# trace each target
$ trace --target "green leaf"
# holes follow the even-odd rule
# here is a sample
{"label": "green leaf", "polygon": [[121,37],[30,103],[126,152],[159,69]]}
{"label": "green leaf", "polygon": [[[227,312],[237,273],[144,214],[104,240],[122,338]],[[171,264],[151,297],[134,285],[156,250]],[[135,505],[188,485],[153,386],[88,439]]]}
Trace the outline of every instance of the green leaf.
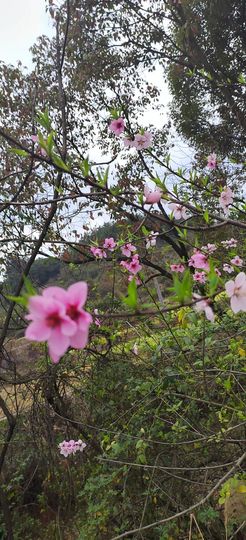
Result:
{"label": "green leaf", "polygon": [[209,177],[207,176],[203,177],[205,178],[200,178],[201,181],[204,187],[206,187],[209,181]]}
{"label": "green leaf", "polygon": [[174,184],[173,186],[173,190],[174,194],[178,197],[178,189],[177,184]]}
{"label": "green leaf", "polygon": [[149,232],[147,228],[143,225],[141,228],[141,230],[144,236],[148,236],[149,234]]}
{"label": "green leaf", "polygon": [[138,453],[137,461],[142,464],[146,464],[146,459],[145,454],[141,454],[143,453],[139,454]]}
{"label": "green leaf", "polygon": [[192,295],[192,284],[191,275],[189,270],[186,270],[182,277],[181,281],[176,274],[173,276],[174,286],[173,288],[176,296],[179,302],[182,304],[186,301],[191,299]]}
{"label": "green leaf", "polygon": [[136,281],[135,279],[131,279],[133,280],[129,283],[127,291],[128,293],[127,297],[122,297],[122,302],[126,304],[128,306],[133,309],[136,309],[137,305],[137,286]]}
{"label": "green leaf", "polygon": [[144,203],[144,197],[142,193],[141,192],[138,196],[138,201],[140,205],[143,205]]}
{"label": "green leaf", "polygon": [[30,280],[24,275],[23,274],[23,279],[25,288],[25,292],[21,295],[20,296],[6,295],[6,298],[24,307],[27,307],[30,295],[31,296],[33,296],[37,294],[36,290],[33,286]]}
{"label": "green leaf", "polygon": [[25,287],[26,290],[29,296],[32,296],[37,294],[37,292],[35,288],[33,286],[30,280],[24,275],[23,274],[23,279]]}
{"label": "green leaf", "polygon": [[195,73],[195,69],[191,70],[193,69],[188,68],[186,71],[187,76],[192,77],[193,77]]}
{"label": "green leaf", "polygon": [[179,227],[175,227],[176,230],[180,238],[185,240],[187,237],[187,231],[188,233],[187,229],[185,229],[181,230]]}
{"label": "green leaf", "polygon": [[156,185],[157,186],[164,191],[166,191],[166,187],[164,182],[162,182],[158,176],[155,178],[151,178]]}
{"label": "green leaf", "polygon": [[122,108],[121,106],[117,109],[118,108],[113,108],[109,109],[110,114],[112,118],[112,119],[116,119],[116,120],[120,117],[121,117],[122,112]]}
{"label": "green leaf", "polygon": [[57,155],[53,153],[51,157],[53,162],[54,162],[56,166],[63,170],[67,172],[70,172],[70,169],[66,163]]}
{"label": "green leaf", "polygon": [[229,378],[225,380],[223,384],[224,388],[228,391],[230,391],[230,390],[232,386],[230,378]]}
{"label": "green leaf", "polygon": [[47,152],[49,156],[51,156],[53,147],[54,145],[54,132],[51,132],[48,136],[46,144],[47,148]]}
{"label": "green leaf", "polygon": [[47,142],[43,135],[39,130],[38,133],[38,142],[40,147],[45,150],[46,153],[48,153]]}
{"label": "green leaf", "polygon": [[246,85],[246,79],[245,77],[241,72],[238,77],[238,82],[243,85]]}
{"label": "green leaf", "polygon": [[29,153],[24,150],[17,148],[10,148],[10,150],[9,151],[14,154],[17,155],[24,157],[30,156],[29,155]]}
{"label": "green leaf", "polygon": [[103,174],[102,173],[100,170],[97,173],[98,183],[100,187],[103,187],[107,185],[108,178],[109,174],[109,168],[108,166]]}
{"label": "green leaf", "polygon": [[46,112],[38,112],[36,116],[36,120],[38,124],[39,124],[43,127],[49,132],[51,131],[51,120],[49,119],[49,115],[47,107],[45,111]]}
{"label": "green leaf", "polygon": [[80,168],[84,177],[88,177],[89,175],[90,170],[89,157],[86,157],[80,164]]}
{"label": "green leaf", "polygon": [[12,301],[24,307],[27,307],[28,301],[28,297],[24,296],[20,296],[6,295],[6,297],[7,299]]}
{"label": "green leaf", "polygon": [[207,224],[209,223],[209,218],[210,220],[209,216],[209,213],[207,209],[206,209],[203,215],[204,219]]}
{"label": "green leaf", "polygon": [[111,188],[110,187],[110,191],[111,195],[116,197],[117,195],[121,194],[122,191],[120,187],[116,186],[115,186]]}
{"label": "green leaf", "polygon": [[210,270],[208,276],[209,294],[209,295],[213,296],[216,291],[218,286],[219,281],[219,277],[216,273],[215,271],[213,262],[210,262]]}
{"label": "green leaf", "polygon": [[165,159],[166,160],[166,164],[168,168],[169,166],[171,157],[170,154],[168,154]]}

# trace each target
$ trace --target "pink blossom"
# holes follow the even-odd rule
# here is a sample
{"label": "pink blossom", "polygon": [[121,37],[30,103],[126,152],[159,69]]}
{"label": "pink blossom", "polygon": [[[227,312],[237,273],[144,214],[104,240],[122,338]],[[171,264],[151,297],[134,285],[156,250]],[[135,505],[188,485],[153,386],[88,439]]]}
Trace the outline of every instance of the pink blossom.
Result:
{"label": "pink blossom", "polygon": [[146,248],[147,250],[151,248],[151,247],[155,247],[156,245],[157,238],[159,234],[158,232],[154,232],[152,231],[148,237],[146,239]]}
{"label": "pink blossom", "polygon": [[128,271],[135,275],[136,274],[142,269],[142,266],[139,261],[139,257],[137,254],[133,256],[128,266]]}
{"label": "pink blossom", "polygon": [[207,160],[207,164],[208,168],[212,170],[216,168],[217,166],[217,157],[215,153],[211,153],[208,157]]}
{"label": "pink blossom", "polygon": [[185,266],[182,264],[171,264],[170,267],[171,271],[179,273],[183,273],[185,270]]}
{"label": "pink blossom", "polygon": [[37,135],[31,135],[31,138],[32,142],[36,143],[36,142],[40,141],[39,140]]}
{"label": "pink blossom", "polygon": [[191,257],[188,262],[188,265],[200,269],[209,270],[209,263],[208,263],[206,255],[205,255],[197,250]]}
{"label": "pink blossom", "polygon": [[148,148],[151,144],[153,139],[153,135],[150,132],[146,131],[142,134],[140,134],[140,133],[136,135],[133,142],[131,146],[135,147],[136,149],[140,151],[140,150]]}
{"label": "pink blossom", "polygon": [[137,343],[135,343],[132,349],[132,351],[137,357],[138,353],[138,348]]}
{"label": "pink blossom", "polygon": [[228,214],[228,207],[233,201],[233,193],[230,187],[227,187],[222,191],[219,199],[219,203],[223,210],[226,215]]}
{"label": "pink blossom", "polygon": [[223,266],[223,271],[224,271],[230,274],[234,272],[234,268],[230,265],[226,263]]}
{"label": "pink blossom", "polygon": [[134,145],[134,141],[131,139],[127,137],[126,136],[123,140],[124,146],[128,148],[133,147]]}
{"label": "pink blossom", "polygon": [[67,350],[70,344],[70,337],[76,332],[77,328],[76,324],[66,313],[66,306],[54,299],[36,295],[30,298],[28,303],[29,313],[26,318],[31,321],[25,332],[25,336],[28,340],[42,342],[47,341],[51,358],[54,363],[58,362],[60,358]]}
{"label": "pink blossom", "polygon": [[144,203],[147,204],[154,204],[159,202],[161,198],[162,195],[162,191],[158,187],[154,190],[156,191],[151,191],[148,185],[146,184],[144,187],[144,195],[145,199]]}
{"label": "pink blossom", "polygon": [[172,203],[168,203],[168,205],[175,219],[179,219],[184,218],[182,219],[187,219],[187,211],[185,207],[180,204]]}
{"label": "pink blossom", "polygon": [[121,266],[127,270],[129,270],[129,264],[131,264],[127,261],[124,261],[124,260],[120,262],[120,266]]}
{"label": "pink blossom", "polygon": [[104,241],[103,247],[106,249],[110,250],[108,251],[113,251],[115,248],[116,247],[116,243],[113,237],[109,237],[111,238],[106,238]]}
{"label": "pink blossom", "polygon": [[202,284],[204,284],[206,281],[206,276],[205,272],[200,272],[196,271],[193,276],[193,280]]}
{"label": "pink blossom", "polygon": [[90,249],[90,250],[95,257],[99,258],[103,259],[101,258],[106,258],[107,256],[106,252],[102,249],[101,248],[92,246]]}
{"label": "pink blossom", "polygon": [[216,251],[217,248],[215,244],[208,243],[207,245],[201,247],[202,252],[203,251],[205,251],[210,254],[211,254]]}
{"label": "pink blossom", "polygon": [[215,319],[214,313],[210,305],[209,306],[210,302],[208,299],[205,299],[203,298],[197,294],[193,294],[195,300],[196,299],[197,301],[194,307],[194,309],[198,312],[204,312],[206,317],[209,321],[214,322],[214,318]]}
{"label": "pink blossom", "polygon": [[92,322],[92,316],[87,312],[83,308],[87,298],[87,284],[81,281],[70,286],[65,291],[63,288],[55,286],[46,288],[43,292],[43,296],[46,298],[51,298],[62,303],[66,309],[66,315],[76,324],[76,330],[70,337],[70,346],[76,349],[83,349],[87,344],[88,340],[89,326]]}
{"label": "pink blossom", "polygon": [[109,125],[109,130],[113,132],[115,135],[119,135],[123,132],[125,128],[124,120],[121,116],[120,118],[112,120]]}
{"label": "pink blossom", "polygon": [[235,247],[237,247],[238,241],[236,239],[232,238],[231,239],[223,241],[221,241],[221,244],[227,249]]}
{"label": "pink blossom", "polygon": [[219,269],[217,268],[215,268],[215,272],[219,278],[221,275],[221,273]]}
{"label": "pink blossom", "polygon": [[69,287],[67,291],[59,287],[49,287],[43,291],[43,294],[30,297],[28,305],[29,313],[26,318],[31,321],[25,332],[25,337],[30,340],[40,342],[47,341],[50,355],[53,362],[57,363],[69,347],[79,348],[84,348],[88,341],[88,334],[89,326],[92,321],[91,315],[82,309],[87,297],[87,284],[83,282],[79,282]]}
{"label": "pink blossom", "polygon": [[232,264],[238,267],[242,267],[243,265],[243,261],[238,255],[236,256],[230,260],[231,264]]}
{"label": "pink blossom", "polygon": [[131,253],[136,251],[136,247],[130,243],[128,243],[126,244],[125,245],[121,247],[121,251],[124,256],[129,257],[133,254]]}
{"label": "pink blossom", "polygon": [[246,311],[246,276],[244,272],[241,272],[236,276],[235,281],[231,280],[226,283],[225,286],[226,292],[230,299],[231,308],[234,313],[238,313],[240,311]]}
{"label": "pink blossom", "polygon": [[71,441],[66,441],[64,440],[63,442],[59,443],[58,447],[60,451],[60,454],[66,457],[71,454],[75,454],[78,450],[79,451],[83,452],[84,448],[87,446],[80,438],[78,441],[70,440]]}
{"label": "pink blossom", "polygon": [[[137,255],[133,255],[131,261],[122,261],[120,262],[120,266],[121,266],[131,273],[135,275],[136,274],[142,269],[142,267],[139,261],[139,255],[135,254]],[[131,281],[131,280],[132,279],[128,280]]]}

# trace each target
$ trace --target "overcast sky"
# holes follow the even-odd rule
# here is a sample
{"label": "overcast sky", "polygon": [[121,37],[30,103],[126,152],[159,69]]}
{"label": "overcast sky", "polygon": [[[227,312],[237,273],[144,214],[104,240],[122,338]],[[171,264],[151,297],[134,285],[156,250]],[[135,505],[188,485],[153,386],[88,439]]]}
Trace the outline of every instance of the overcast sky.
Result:
{"label": "overcast sky", "polygon": [[[0,60],[15,65],[19,60],[30,69],[32,65],[31,59],[31,55],[29,50],[39,36],[43,34],[50,35],[53,33],[51,19],[45,10],[46,0],[0,0]],[[160,114],[157,110],[146,110],[143,121],[152,123],[160,129],[165,121],[168,104],[170,97],[167,86],[163,82],[162,68],[156,71],[146,75],[148,80],[161,87],[161,102],[166,105],[164,114]],[[187,162],[187,156],[189,162],[189,150],[187,155],[187,145],[183,145],[178,139],[178,147],[172,151],[172,157],[178,161]]]}
{"label": "overcast sky", "polygon": [[[43,34],[50,35],[53,33],[51,19],[45,10],[46,0],[0,0],[0,61],[11,64],[16,65],[19,60],[31,70],[32,65],[31,56],[29,49],[35,42],[38,36]],[[164,115],[162,115],[156,110],[146,110],[143,121],[152,123],[157,127],[161,128],[165,121],[167,107],[170,97],[167,86],[163,84],[163,75],[159,69],[147,76],[148,80],[161,87],[161,101],[166,105]],[[177,146],[173,149],[171,153],[174,164],[185,164],[190,161],[190,152],[187,146],[178,139]],[[102,218],[96,219],[94,224],[100,225],[105,219],[105,215]],[[96,154],[100,161],[98,149],[94,147],[91,154]],[[73,228],[76,228],[76,220],[73,220]]]}
{"label": "overcast sky", "polygon": [[29,67],[31,64],[31,57],[29,49],[33,44],[38,36],[43,34],[50,35],[52,30],[51,22],[49,17],[45,10],[45,0],[0,0],[0,9],[0,59],[7,63],[16,64],[18,60]]}

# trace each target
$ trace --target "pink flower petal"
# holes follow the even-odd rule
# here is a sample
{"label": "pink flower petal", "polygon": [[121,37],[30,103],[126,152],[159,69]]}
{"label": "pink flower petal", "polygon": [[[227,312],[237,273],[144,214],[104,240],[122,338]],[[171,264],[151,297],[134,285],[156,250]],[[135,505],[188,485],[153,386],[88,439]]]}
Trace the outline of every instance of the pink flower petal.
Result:
{"label": "pink flower petal", "polygon": [[57,364],[62,356],[62,355],[57,354],[56,352],[49,347],[49,354],[53,363]]}
{"label": "pink flower petal", "polygon": [[82,281],[81,281],[70,286],[67,291],[69,296],[69,302],[74,305],[76,305],[81,307],[85,304],[87,297],[88,290],[87,283]]}
{"label": "pink flower petal", "polygon": [[158,203],[161,199],[162,195],[162,191],[158,187],[152,192],[149,187],[148,184],[145,184],[144,188],[144,192],[145,200],[144,204],[153,204]]}
{"label": "pink flower petal", "polygon": [[50,286],[52,287],[47,287],[43,292],[43,297],[48,298],[54,297],[57,300],[63,303],[66,303],[67,296],[67,292],[62,288],[57,286]]}
{"label": "pink flower petal", "polygon": [[25,332],[25,337],[30,340],[40,342],[45,341],[50,338],[49,337],[51,333],[51,329],[46,325],[46,323],[40,320],[40,321],[31,322],[27,328]]}
{"label": "pink flower petal", "polygon": [[225,289],[228,296],[231,297],[234,293],[234,291],[235,287],[234,282],[233,280],[229,280],[225,285]]}
{"label": "pink flower petal", "polygon": [[88,312],[82,311],[80,314],[78,321],[77,320],[78,327],[80,330],[84,330],[87,326],[93,322],[93,320],[92,316]]}
{"label": "pink flower petal", "polygon": [[242,310],[246,310],[246,295],[245,297],[233,295],[231,298],[231,308],[234,313],[237,313]]}
{"label": "pink flower petal", "polygon": [[65,317],[62,321],[60,325],[60,328],[63,335],[67,336],[71,336],[76,333],[77,328],[77,324],[72,320],[68,317]]}
{"label": "pink flower petal", "polygon": [[204,309],[206,317],[209,321],[214,322],[215,316],[213,311],[211,307],[209,306],[208,306]]}
{"label": "pink flower petal", "polygon": [[148,196],[151,192],[151,191],[148,185],[146,184],[145,183],[144,190],[144,195],[147,199],[148,197]]}
{"label": "pink flower petal", "polygon": [[47,313],[47,300],[44,298],[40,296],[33,296],[29,298],[28,305],[29,310],[31,317],[35,317],[36,318],[41,319],[45,317]]}
{"label": "pink flower petal", "polygon": [[240,286],[246,285],[246,274],[244,272],[240,272],[236,277],[235,280],[235,285],[238,287],[242,287]]}
{"label": "pink flower petal", "polygon": [[77,333],[70,338],[70,346],[76,349],[84,348],[87,345],[88,341],[88,337],[89,327],[87,327],[87,329],[77,331]]}
{"label": "pink flower petal", "polygon": [[69,346],[69,337],[62,334],[60,328],[56,329],[53,329],[50,336],[48,340],[49,348],[51,350],[57,354],[58,356],[62,356],[65,353]]}

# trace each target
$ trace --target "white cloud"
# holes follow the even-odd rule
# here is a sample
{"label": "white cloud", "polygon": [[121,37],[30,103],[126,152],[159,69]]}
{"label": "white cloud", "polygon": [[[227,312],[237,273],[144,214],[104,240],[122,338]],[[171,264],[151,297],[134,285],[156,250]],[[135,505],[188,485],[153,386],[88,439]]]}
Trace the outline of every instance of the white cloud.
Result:
{"label": "white cloud", "polygon": [[46,34],[50,35],[52,31],[51,19],[45,11],[45,0],[1,0],[0,35],[0,60],[15,65],[19,59],[24,65],[31,66],[31,55],[29,50],[39,35]]}

